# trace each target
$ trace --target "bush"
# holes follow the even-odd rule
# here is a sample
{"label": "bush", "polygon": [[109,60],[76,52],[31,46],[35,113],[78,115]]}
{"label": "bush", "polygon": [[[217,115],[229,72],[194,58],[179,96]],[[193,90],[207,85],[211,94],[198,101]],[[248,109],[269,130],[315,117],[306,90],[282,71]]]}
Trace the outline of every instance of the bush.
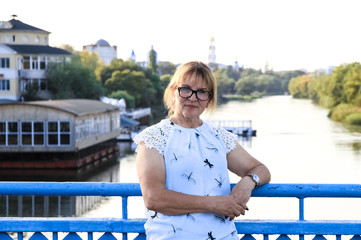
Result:
{"label": "bush", "polygon": [[339,104],[333,109],[331,111],[329,115],[332,120],[341,122],[346,121],[346,119],[349,115],[353,114],[357,114],[360,113],[361,115],[361,108],[359,108],[353,105],[349,104]]}
{"label": "bush", "polygon": [[360,125],[361,127],[361,112],[359,113],[354,113],[350,114],[345,118],[345,122],[352,125]]}

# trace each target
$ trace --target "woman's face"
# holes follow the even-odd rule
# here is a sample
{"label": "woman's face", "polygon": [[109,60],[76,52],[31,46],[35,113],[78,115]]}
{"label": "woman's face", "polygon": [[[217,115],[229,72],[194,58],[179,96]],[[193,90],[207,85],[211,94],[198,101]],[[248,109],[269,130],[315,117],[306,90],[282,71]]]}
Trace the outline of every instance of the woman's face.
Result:
{"label": "woman's face", "polygon": [[194,92],[190,98],[184,98],[180,96],[178,91],[178,87],[186,87],[192,90],[197,91],[199,90],[210,91],[207,87],[205,80],[199,79],[195,79],[195,76],[191,75],[183,81],[180,86],[176,86],[174,93],[174,105],[175,115],[181,115],[186,118],[199,118],[203,112],[208,106],[210,100],[202,101],[197,98]]}

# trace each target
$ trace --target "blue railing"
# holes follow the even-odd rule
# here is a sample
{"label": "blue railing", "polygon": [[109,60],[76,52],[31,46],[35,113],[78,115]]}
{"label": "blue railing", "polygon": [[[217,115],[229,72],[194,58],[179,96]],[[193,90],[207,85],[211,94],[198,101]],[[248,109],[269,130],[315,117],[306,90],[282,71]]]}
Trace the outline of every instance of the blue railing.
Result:
{"label": "blue railing", "polygon": [[[134,183],[93,183],[67,182],[63,183],[55,182],[0,182],[0,195],[59,196],[122,196],[122,218],[105,218],[55,217],[47,218],[41,217],[37,218],[31,217],[0,217],[0,239],[11,240],[11,234],[15,233],[18,240],[23,240],[25,233],[32,234],[29,240],[40,239],[59,239],[59,233],[66,233],[64,240],[83,239],[93,240],[96,234],[100,234],[99,240],[117,239],[114,234],[122,232],[122,239],[128,239],[128,233],[137,233],[136,239],[145,239],[144,228],[145,219],[128,219],[128,198],[134,196],[141,196],[139,184]],[[361,240],[361,220],[304,220],[304,198],[361,198],[361,185],[355,184],[268,184],[254,190],[251,196],[256,197],[298,198],[299,204],[299,220],[234,220],[238,233],[243,235],[242,240],[251,240],[255,239],[253,235],[263,235],[263,240],[268,240],[270,235],[277,236],[277,240],[291,240],[290,235],[298,235],[300,240],[303,240],[305,236],[310,235],[316,240],[324,240],[326,235],[336,236],[336,240],[341,240],[341,235],[348,235],[350,240]],[[43,234],[44,233],[51,233],[50,237]]]}

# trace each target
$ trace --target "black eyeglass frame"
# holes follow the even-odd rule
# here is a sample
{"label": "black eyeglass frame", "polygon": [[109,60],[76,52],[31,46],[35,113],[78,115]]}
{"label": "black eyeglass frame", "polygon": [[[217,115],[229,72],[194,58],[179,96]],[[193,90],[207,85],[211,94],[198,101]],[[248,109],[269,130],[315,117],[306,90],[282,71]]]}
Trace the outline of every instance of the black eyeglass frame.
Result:
{"label": "black eyeglass frame", "polygon": [[[186,99],[190,98],[193,94],[195,94],[197,99],[200,101],[208,101],[212,95],[212,92],[203,90],[193,90],[188,87],[178,87],[177,89],[180,97]],[[181,91],[182,89],[186,89],[192,92],[188,97],[185,97],[181,95]],[[198,92],[204,92],[208,94],[208,98],[206,99],[200,99],[198,96]]]}

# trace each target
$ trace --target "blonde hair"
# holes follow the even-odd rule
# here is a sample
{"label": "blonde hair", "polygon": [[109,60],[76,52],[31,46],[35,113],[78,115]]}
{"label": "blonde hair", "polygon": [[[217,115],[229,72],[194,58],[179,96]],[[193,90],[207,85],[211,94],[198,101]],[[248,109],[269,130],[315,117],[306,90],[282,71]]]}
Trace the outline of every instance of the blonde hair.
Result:
{"label": "blonde hair", "polygon": [[184,80],[191,76],[193,77],[194,81],[205,81],[207,87],[211,94],[209,101],[208,107],[207,109],[212,113],[216,107],[217,103],[217,85],[216,80],[211,69],[205,64],[199,61],[189,61],[191,62],[184,63],[178,67],[176,71],[168,85],[165,91],[163,99],[165,105],[168,110],[168,115],[170,116],[174,114],[174,104],[173,100],[174,96],[174,93],[178,86],[180,86]]}

